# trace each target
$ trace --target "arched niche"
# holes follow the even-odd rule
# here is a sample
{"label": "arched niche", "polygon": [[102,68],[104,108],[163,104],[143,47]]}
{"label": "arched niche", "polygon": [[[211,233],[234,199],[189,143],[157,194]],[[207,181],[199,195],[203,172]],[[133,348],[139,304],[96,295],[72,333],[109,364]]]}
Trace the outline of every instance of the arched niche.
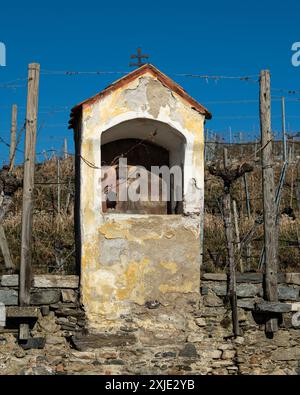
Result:
{"label": "arched niche", "polygon": [[[102,202],[102,211],[105,212],[139,214],[181,214],[183,209],[182,203],[183,193],[183,178],[185,162],[186,139],[183,134],[166,123],[151,119],[141,118],[136,118],[119,123],[101,133],[101,166],[108,166],[113,168],[111,175],[116,171],[118,174],[118,162],[119,158],[126,158],[129,172],[138,171],[137,167],[141,166],[147,170],[149,182],[148,186],[149,196],[148,201],[132,202],[123,203],[119,201],[117,194],[115,193],[117,189],[114,183],[111,195]],[[157,176],[161,178],[157,181],[160,186],[158,201],[150,199],[150,191],[152,187],[151,181]],[[161,173],[155,174],[154,167],[162,169],[167,167],[170,172],[163,177]],[[161,199],[163,187],[168,189],[168,195],[167,199]],[[106,181],[103,185],[107,193],[107,187],[111,176],[107,176]],[[118,177],[117,185],[120,182]]]}

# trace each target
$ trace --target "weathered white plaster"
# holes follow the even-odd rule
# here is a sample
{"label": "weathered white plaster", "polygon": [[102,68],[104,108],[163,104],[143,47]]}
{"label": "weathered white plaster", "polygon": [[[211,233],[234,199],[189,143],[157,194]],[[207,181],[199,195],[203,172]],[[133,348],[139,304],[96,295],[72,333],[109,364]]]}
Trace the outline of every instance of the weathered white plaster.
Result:
{"label": "weathered white plaster", "polygon": [[[81,177],[80,202],[81,252],[81,273],[82,299],[91,327],[98,329],[114,323],[121,314],[130,314],[134,306],[143,304],[151,298],[160,300],[167,304],[175,303],[180,293],[183,299],[192,300],[199,294],[200,276],[202,226],[204,191],[204,116],[191,107],[189,103],[164,85],[152,75],[146,73],[125,85],[112,91],[105,96],[82,105],[81,140],[81,154],[84,159],[80,161]],[[101,200],[101,145],[123,138],[132,138],[147,139],[165,148],[169,151],[171,165],[183,165],[184,177],[184,216],[178,215],[158,216],[118,214],[103,214]],[[156,136],[150,136],[152,131],[157,130]]]}

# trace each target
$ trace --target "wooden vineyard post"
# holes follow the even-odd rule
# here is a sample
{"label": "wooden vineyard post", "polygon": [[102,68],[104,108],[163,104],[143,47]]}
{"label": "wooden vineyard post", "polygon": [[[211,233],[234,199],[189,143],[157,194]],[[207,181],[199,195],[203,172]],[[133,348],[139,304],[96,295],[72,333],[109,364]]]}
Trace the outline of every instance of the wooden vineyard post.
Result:
{"label": "wooden vineyard post", "polygon": [[[250,200],[248,182],[247,173],[245,173],[243,177],[245,193],[246,197],[246,201],[247,215],[248,220],[250,220],[251,215],[251,211]],[[246,270],[250,270],[251,268],[251,244],[249,243],[247,243],[246,250]],[[256,149],[255,147],[255,151],[256,153]]]}
{"label": "wooden vineyard post", "polygon": [[12,114],[11,125],[10,144],[10,154],[9,158],[10,164],[10,170],[13,170],[14,166],[15,159],[16,143],[17,123],[17,105],[14,104],[12,107]]}
{"label": "wooden vineyard post", "polygon": [[208,153],[208,148],[209,150],[208,145],[209,147],[208,141],[209,131],[210,130],[206,129],[206,136],[204,144],[204,149],[205,161],[208,161],[209,158]]}
{"label": "wooden vineyard post", "polygon": [[298,158],[296,165],[296,176],[295,187],[295,191],[297,203],[297,207],[299,212],[300,212],[300,161]]}
{"label": "wooden vineyard post", "polygon": [[60,171],[60,160],[58,156],[57,161],[57,211],[59,215],[61,211],[61,183],[60,178],[61,180]]}
{"label": "wooden vineyard post", "polygon": [[[26,121],[25,151],[24,162],[23,200],[22,213],[21,257],[19,280],[19,302],[20,306],[28,306],[30,303],[30,293],[32,276],[31,259],[32,220],[34,182],[35,160],[36,136],[37,126],[38,96],[40,65],[33,63],[28,65],[28,89],[27,98]],[[29,336],[29,329],[28,324],[20,324],[20,328],[19,339],[26,340]]]}
{"label": "wooden vineyard post", "polygon": [[232,183],[244,175],[244,174],[253,170],[253,166],[245,162],[241,164],[228,164],[227,149],[224,147],[223,156],[223,163],[217,162],[209,166],[208,171],[214,176],[222,178],[224,185],[224,190],[222,202],[223,202],[223,216],[226,244],[227,254],[229,265],[229,277],[228,296],[230,300],[232,311],[233,332],[235,337],[239,335],[240,331],[239,328],[237,304],[236,281],[236,269],[234,256],[233,235],[233,227],[231,209],[231,196],[230,191]]}
{"label": "wooden vineyard post", "polygon": [[[231,206],[230,183],[224,182],[223,209],[224,228],[225,228],[226,245],[229,263],[229,296],[232,309],[233,332],[235,336],[239,335],[238,315],[237,308],[236,281],[236,270],[234,257],[233,238],[233,230],[232,221]],[[224,172],[226,172],[228,165],[228,161],[227,148],[224,148],[223,152]]]}
{"label": "wooden vineyard post", "polygon": [[1,194],[0,199],[1,216],[0,221],[0,247],[4,260],[5,267],[8,271],[12,271],[16,268],[12,261],[8,244],[6,237],[4,228],[2,224],[2,221],[5,215],[5,210],[3,210],[2,206],[4,199],[2,195]]}
{"label": "wooden vineyard post", "polygon": [[285,99],[283,96],[281,100],[282,114],[282,138],[283,138],[282,142],[283,150],[282,149],[283,162],[286,162],[287,160],[287,145],[286,134],[286,130],[285,111]]}
{"label": "wooden vineyard post", "polygon": [[[235,336],[239,336],[239,323],[237,311],[236,283],[236,272],[234,256],[233,241],[233,230],[232,223],[231,206],[231,202],[230,189],[231,183],[224,182],[223,209],[223,215],[227,250],[229,265],[229,287],[228,292],[231,305],[232,312],[232,316],[233,332]],[[228,155],[227,148],[224,148],[223,153],[224,172],[226,172],[228,167]]]}
{"label": "wooden vineyard post", "polygon": [[[267,301],[274,302],[278,302],[277,277],[277,244],[276,240],[277,236],[276,227],[275,191],[272,148],[271,115],[270,84],[270,75],[269,71],[261,71],[260,78],[260,116],[261,138],[262,175],[264,231],[265,256],[264,273],[264,283],[265,297]],[[277,318],[269,318],[266,322],[266,333],[272,333],[278,330]]]}
{"label": "wooden vineyard post", "polygon": [[237,201],[233,200],[233,208],[234,222],[235,228],[236,240],[237,248],[239,256],[239,261],[240,271],[243,272],[244,272],[243,261],[242,262],[241,251],[240,235],[239,228],[238,219],[238,215],[236,202]]}
{"label": "wooden vineyard post", "polygon": [[244,158],[243,157],[243,134],[241,131],[239,134],[240,153],[240,159]]}
{"label": "wooden vineyard post", "polygon": [[3,226],[0,222],[0,247],[3,255],[5,267],[8,271],[9,270],[13,271],[15,268],[15,266],[12,261],[8,244]]}
{"label": "wooden vineyard post", "polygon": [[68,147],[67,138],[64,138],[64,154],[63,156],[65,160],[68,158]]}
{"label": "wooden vineyard post", "polygon": [[246,198],[246,202],[247,214],[248,219],[250,219],[251,215],[251,211],[250,202],[249,192],[248,183],[247,174],[245,173],[243,177],[244,186]]}

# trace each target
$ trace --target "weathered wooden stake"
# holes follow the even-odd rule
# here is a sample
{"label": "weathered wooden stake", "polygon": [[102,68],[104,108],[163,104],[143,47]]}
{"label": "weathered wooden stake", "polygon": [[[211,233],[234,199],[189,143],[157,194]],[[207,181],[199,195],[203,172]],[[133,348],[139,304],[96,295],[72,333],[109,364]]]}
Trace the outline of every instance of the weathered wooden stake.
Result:
{"label": "weathered wooden stake", "polygon": [[293,208],[293,203],[294,187],[294,167],[292,167],[291,172],[291,183],[290,198],[290,207]]}
{"label": "weathered wooden stake", "polygon": [[254,161],[258,160],[257,159],[257,144],[258,146],[257,140],[255,140],[254,153]]}
{"label": "weathered wooden stake", "polygon": [[250,164],[245,162],[241,164],[235,165],[234,164],[228,165],[227,148],[224,148],[223,155],[223,165],[219,162],[208,167],[210,174],[222,178],[224,184],[223,205],[223,217],[225,233],[227,253],[229,264],[229,281],[228,294],[232,309],[233,331],[235,336],[239,335],[237,300],[236,289],[236,272],[234,256],[233,239],[233,230],[231,210],[231,200],[230,189],[233,182],[242,177],[245,172],[250,172],[254,169]]}
{"label": "weathered wooden stake", "polygon": [[240,156],[242,159],[243,155],[243,144],[242,146],[243,142],[243,134],[241,131],[239,134],[240,150]]}
{"label": "weathered wooden stake", "polygon": [[68,149],[67,138],[64,138],[64,159],[67,159],[68,157]]}
{"label": "weathered wooden stake", "polygon": [[[231,209],[231,205],[230,184],[224,183],[223,208],[223,215],[225,232],[226,242],[229,264],[229,296],[231,304],[232,310],[233,332],[235,336],[239,335],[238,315],[237,308],[236,281],[236,272],[234,256],[233,239],[233,231]],[[227,148],[224,148],[223,153],[224,169],[227,169],[228,163]]]}
{"label": "weathered wooden stake", "polygon": [[292,139],[290,140],[292,140],[289,147],[289,161],[291,164],[294,160],[294,137],[292,137]]}
{"label": "weathered wooden stake", "polygon": [[204,143],[204,152],[205,162],[207,162],[208,158],[208,151],[207,153],[208,149],[208,129],[206,129],[206,131]]}
{"label": "weathered wooden stake", "polygon": [[246,197],[246,201],[247,215],[248,219],[250,219],[251,213],[250,200],[248,184],[247,173],[245,173],[243,177],[245,193]]}
{"label": "weathered wooden stake", "polygon": [[[32,217],[34,182],[35,160],[36,137],[37,123],[38,101],[39,75],[40,75],[40,64],[33,63],[28,65],[28,89],[27,98],[26,121],[25,151],[24,164],[23,198],[22,215],[21,255],[19,282],[19,302],[20,306],[25,306],[30,304],[30,293],[32,276],[31,261]],[[20,333],[27,333],[22,326]]]}
{"label": "weathered wooden stake", "polygon": [[[13,271],[15,268],[15,266],[12,261],[9,248],[4,229],[2,223],[1,223],[3,218],[1,218],[0,221],[0,248],[2,252],[6,269],[9,270]],[[0,197],[0,206],[2,210],[2,206],[4,199],[2,195]],[[4,217],[4,214],[1,216]]]}
{"label": "weathered wooden stake", "polygon": [[29,330],[29,325],[26,323],[21,323],[19,327],[19,339],[22,340],[26,340],[30,337]]}
{"label": "weathered wooden stake", "polygon": [[[246,197],[246,198],[247,218],[250,219],[251,215],[250,197],[249,192],[248,182],[247,173],[245,173],[243,177],[245,193]],[[246,246],[246,270],[250,270],[251,268],[251,245],[249,241]]]}
{"label": "weathered wooden stake", "polygon": [[298,211],[300,212],[300,161],[298,158],[296,166],[297,170],[296,176],[295,187],[296,200],[297,200]]}
{"label": "weathered wooden stake", "polygon": [[14,166],[15,159],[16,145],[17,122],[17,106],[15,103],[12,107],[11,129],[10,140],[10,158],[9,156],[10,164],[10,170],[13,170]]}
{"label": "weathered wooden stake", "polygon": [[65,212],[67,213],[69,208],[71,195],[71,182],[69,178],[68,185],[68,190],[66,198],[65,208]]}
{"label": "weathered wooden stake", "polygon": [[0,224],[0,247],[3,255],[4,261],[5,266],[7,270],[14,270],[15,268],[15,266],[12,261],[9,248],[6,237],[4,229],[2,224]]}
{"label": "weathered wooden stake", "polygon": [[[264,283],[265,289],[265,299],[272,302],[278,301],[277,280],[277,262],[276,221],[275,198],[274,172],[273,167],[272,144],[271,119],[270,81],[270,75],[269,71],[261,71],[260,78],[260,114],[262,166],[263,202],[265,257]],[[266,323],[266,332],[271,333],[278,330],[277,318],[269,318]]]}
{"label": "weathered wooden stake", "polygon": [[61,211],[61,192],[60,175],[60,160],[58,156],[57,161],[57,210],[59,215]]}
{"label": "weathered wooden stake", "polygon": [[282,135],[283,153],[282,151],[283,161],[286,162],[287,160],[287,145],[286,134],[286,130],[285,111],[285,99],[283,96],[281,101],[282,113]]}
{"label": "weathered wooden stake", "polygon": [[239,259],[240,271],[243,272],[244,272],[243,261],[242,262],[241,250],[240,235],[238,221],[238,217],[236,201],[234,199],[233,202],[233,210],[234,218],[235,230],[236,238],[237,250],[239,255]]}

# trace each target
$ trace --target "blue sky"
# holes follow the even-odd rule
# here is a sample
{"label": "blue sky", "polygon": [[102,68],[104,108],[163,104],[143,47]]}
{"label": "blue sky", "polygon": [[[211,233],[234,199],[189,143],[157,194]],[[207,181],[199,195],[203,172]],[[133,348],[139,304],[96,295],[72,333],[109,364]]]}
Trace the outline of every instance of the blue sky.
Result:
{"label": "blue sky", "polygon": [[[97,75],[49,75],[46,71],[129,71],[129,58],[139,45],[150,57],[150,62],[174,79],[213,113],[213,119],[206,124],[210,130],[228,139],[228,127],[232,128],[233,134],[242,131],[244,140],[259,135],[258,102],[258,83],[235,80],[210,80],[176,76],[181,73],[228,76],[251,76],[255,79],[261,69],[270,69],[272,77],[272,124],[274,130],[279,131],[281,126],[280,113],[280,96],[287,95],[287,125],[290,131],[300,131],[300,101],[295,101],[300,95],[290,95],[279,90],[300,90],[300,67],[292,67],[291,60],[293,43],[300,40],[299,20],[300,2],[295,0],[286,0],[280,3],[267,0],[255,1],[192,1],[180,2],[165,0],[147,3],[134,0],[129,2],[116,0],[112,2],[94,1],[85,2],[53,1],[44,4],[40,1],[22,2],[1,3],[0,28],[0,42],[5,43],[7,52],[7,67],[0,67],[0,134],[3,139],[9,140],[11,106],[14,102],[19,106],[18,126],[22,126],[25,116],[27,63],[40,62],[42,71],[40,83],[38,153],[45,149],[61,149],[64,137],[68,138],[69,147],[73,150],[73,137],[67,126],[70,107],[101,90],[121,76],[117,74]],[[8,148],[0,143],[0,164],[8,160]],[[6,88],[2,85],[12,81],[15,88]],[[21,161],[23,155],[19,151],[17,159]]]}

